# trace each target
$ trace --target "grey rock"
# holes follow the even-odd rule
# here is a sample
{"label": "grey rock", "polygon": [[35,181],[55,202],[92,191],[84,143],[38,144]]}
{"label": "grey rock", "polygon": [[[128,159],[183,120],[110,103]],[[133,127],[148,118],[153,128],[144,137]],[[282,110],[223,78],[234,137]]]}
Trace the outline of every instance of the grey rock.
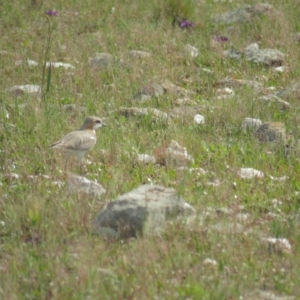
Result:
{"label": "grey rock", "polygon": [[258,139],[259,141],[264,142],[285,142],[287,137],[286,135],[286,131],[285,124],[282,122],[268,122],[263,124],[258,128],[254,134]]}
{"label": "grey rock", "polygon": [[284,238],[273,238],[268,237],[270,238],[262,238],[262,243],[266,245],[270,254],[273,253],[281,254],[284,253],[291,254],[292,252],[292,247],[288,239]]}
{"label": "grey rock", "polygon": [[13,96],[17,97],[26,95],[36,96],[40,96],[41,94],[41,87],[38,85],[33,85],[27,84],[29,85],[16,85],[9,89],[9,91]]}
{"label": "grey rock", "polygon": [[16,67],[17,66],[26,65],[30,67],[35,67],[39,65],[38,62],[37,62],[33,60],[28,59],[26,60],[19,60],[15,62]]}
{"label": "grey rock", "polygon": [[292,83],[284,89],[280,91],[277,92],[276,95],[277,96],[285,100],[294,99],[300,99],[300,82],[294,82]]}
{"label": "grey rock", "polygon": [[194,116],[198,114],[203,108],[197,105],[195,106],[186,106],[176,107],[169,110],[169,113],[172,117],[180,119],[183,121],[187,121],[189,122],[194,119]]}
{"label": "grey rock", "polygon": [[155,164],[156,162],[156,158],[153,156],[151,156],[147,154],[138,154],[137,159],[138,162],[144,163],[146,164],[151,163]]}
{"label": "grey rock", "polygon": [[197,104],[198,103],[194,101],[187,97],[183,97],[185,98],[177,98],[174,102],[175,105],[180,106],[185,106],[183,105],[192,106],[196,106]]}
{"label": "grey rock", "polygon": [[54,68],[62,68],[67,70],[70,69],[74,69],[76,68],[72,65],[68,63],[58,62],[46,62],[46,67],[49,68],[49,67]]}
{"label": "grey rock", "polygon": [[291,106],[289,102],[285,101],[276,95],[274,94],[268,94],[270,95],[261,96],[256,99],[271,103],[275,103],[279,105],[279,109],[282,110],[289,109]]}
{"label": "grey rock", "polygon": [[272,5],[271,5],[267,3],[259,3],[261,4],[253,5],[253,6],[246,4],[238,8],[231,11],[225,12],[226,13],[216,15],[212,17],[213,22],[220,24],[226,24],[224,25],[230,24],[247,22],[251,21],[254,17],[264,15],[268,15],[274,12],[275,11]]}
{"label": "grey rock", "polygon": [[244,131],[256,129],[260,126],[262,125],[262,121],[260,119],[250,118],[248,117],[243,120],[242,128],[243,130]]}
{"label": "grey rock", "polygon": [[242,58],[243,52],[239,50],[237,50],[233,48],[232,48],[228,50],[224,50],[223,52],[223,56],[227,58],[234,59],[238,60]]}
{"label": "grey rock", "polygon": [[240,168],[237,173],[238,176],[243,179],[263,178],[264,177],[264,173],[258,170],[251,168]]}
{"label": "grey rock", "polygon": [[90,63],[91,67],[95,69],[104,70],[114,66],[114,65],[118,64],[119,60],[115,57],[112,55],[108,53],[96,53],[94,57],[90,59]]}
{"label": "grey rock", "polygon": [[269,48],[263,49],[259,49],[259,47],[257,43],[253,43],[246,47],[244,52],[246,60],[254,62],[254,63],[263,64],[267,66],[278,66],[282,65],[285,56],[282,52],[276,49],[267,49]]}
{"label": "grey rock", "polygon": [[160,84],[154,83],[150,83],[143,88],[135,95],[134,95],[133,99],[138,100],[141,102],[144,102],[152,98],[153,97],[159,97],[159,96],[164,94],[164,90],[162,86]]}
{"label": "grey rock", "polygon": [[168,80],[166,80],[160,84],[162,85],[162,86],[166,93],[173,94],[173,95],[187,97],[195,94],[195,93],[191,91],[181,87],[172,83]]}
{"label": "grey rock", "polygon": [[154,108],[143,108],[132,107],[128,108],[122,108],[118,110],[119,113],[127,117],[136,117],[140,116],[141,117],[151,115],[154,121],[160,121],[164,122],[171,123],[171,117],[166,113]]}
{"label": "grey rock", "polygon": [[182,197],[180,197],[174,189],[156,185],[142,185],[136,189],[122,195],[113,201],[109,203],[100,211],[95,220],[93,226],[93,233],[109,238],[128,238],[141,236],[153,233],[162,228],[166,221],[185,214],[194,214],[195,210],[190,206],[186,205]]}
{"label": "grey rock", "polygon": [[261,92],[263,90],[264,86],[263,84],[255,80],[235,79],[229,78],[225,78],[214,83],[214,87],[223,88],[225,87],[230,88],[241,88],[246,87],[252,89],[253,89],[254,92],[257,93]]}

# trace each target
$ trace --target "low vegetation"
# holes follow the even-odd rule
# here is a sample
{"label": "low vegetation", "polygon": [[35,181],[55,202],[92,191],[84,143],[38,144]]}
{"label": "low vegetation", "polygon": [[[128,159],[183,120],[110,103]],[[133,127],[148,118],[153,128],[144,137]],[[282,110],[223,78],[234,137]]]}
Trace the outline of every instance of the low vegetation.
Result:
{"label": "low vegetation", "polygon": [[[297,148],[299,133],[299,94],[289,98],[290,109],[280,109],[277,103],[258,101],[253,89],[246,87],[237,89],[233,97],[218,99],[216,83],[225,78],[255,80],[265,85],[265,95],[273,88],[281,90],[299,79],[299,44],[296,37],[299,30],[299,1],[269,0],[274,10],[243,23],[224,25],[213,22],[211,16],[238,8],[236,1],[141,1],[83,1],[41,0],[23,1],[13,0],[0,2],[1,36],[0,61],[0,299],[264,299],[251,295],[257,291],[270,291],[273,295],[300,298],[300,255],[298,251],[300,241],[299,220],[300,163]],[[198,220],[187,225],[170,224],[166,230],[143,239],[109,242],[91,234],[90,224],[104,204],[140,185],[148,182],[175,188],[198,212]],[[85,176],[102,184],[107,192],[101,201],[88,197],[68,195],[65,190],[64,157],[48,146],[67,133],[78,128],[88,114],[105,118],[106,128],[97,131],[97,145],[88,153]],[[172,123],[156,122],[149,116],[128,118],[117,111],[123,107],[151,107],[166,112],[175,107],[176,94],[168,93],[142,103],[132,98],[140,89],[151,82],[161,83],[167,80],[192,92],[191,98],[200,108],[206,124],[197,124],[191,119],[172,119]],[[195,160],[189,167],[204,169],[207,173],[203,175],[162,165],[137,163],[136,158],[139,153],[155,155],[172,140],[185,147]],[[263,121],[284,122],[288,133],[294,141],[289,155],[284,154],[284,145],[262,143],[250,132],[242,131],[242,122],[246,117],[257,118]],[[233,60],[222,57],[223,50],[242,49],[256,41],[263,48],[276,48],[285,54],[285,72],[275,72],[273,68],[243,60]],[[89,60],[101,51],[116,56],[116,64],[100,70],[91,67]],[[25,94],[17,97],[9,91],[13,85],[34,84],[43,87],[39,96]],[[264,177],[245,180],[238,177],[238,170],[247,166],[264,172]],[[285,238],[292,247],[287,251],[262,243],[263,238]],[[48,61],[72,64],[74,68],[45,68]],[[128,58],[128,50],[146,51],[152,56]],[[184,49],[189,44],[200,50],[197,57],[190,56]],[[38,67],[16,62],[29,60],[38,61]],[[73,164],[71,172],[80,173],[79,165]],[[76,104],[75,110],[66,109],[66,104]],[[191,22],[187,28],[179,24],[184,20]],[[238,215],[249,218],[243,224]],[[260,3],[255,0],[250,5]]]}

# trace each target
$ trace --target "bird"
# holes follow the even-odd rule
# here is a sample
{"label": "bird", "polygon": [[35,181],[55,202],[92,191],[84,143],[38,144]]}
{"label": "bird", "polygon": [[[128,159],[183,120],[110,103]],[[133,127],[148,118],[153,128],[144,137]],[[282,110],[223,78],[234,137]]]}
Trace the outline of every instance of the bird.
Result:
{"label": "bird", "polygon": [[80,161],[80,170],[81,170],[84,157],[85,153],[90,150],[95,146],[96,142],[96,129],[107,126],[100,117],[93,116],[88,116],[79,130],[70,132],[56,142],[50,145],[51,148],[57,149],[64,153],[66,159],[65,164],[65,170],[67,165],[68,159],[72,156],[78,158]]}

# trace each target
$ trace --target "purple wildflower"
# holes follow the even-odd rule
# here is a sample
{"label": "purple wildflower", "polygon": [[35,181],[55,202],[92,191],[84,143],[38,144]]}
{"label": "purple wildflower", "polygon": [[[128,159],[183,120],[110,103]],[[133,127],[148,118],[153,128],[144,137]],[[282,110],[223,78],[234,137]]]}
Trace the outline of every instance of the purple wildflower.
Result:
{"label": "purple wildflower", "polygon": [[217,42],[226,42],[230,39],[228,37],[224,36],[216,36],[215,39]]}
{"label": "purple wildflower", "polygon": [[57,11],[53,10],[47,10],[45,13],[49,16],[56,16],[54,17],[58,16],[59,13]]}
{"label": "purple wildflower", "polygon": [[187,28],[192,28],[194,27],[194,23],[186,19],[181,19],[183,20],[179,21],[179,24],[180,28],[184,29]]}

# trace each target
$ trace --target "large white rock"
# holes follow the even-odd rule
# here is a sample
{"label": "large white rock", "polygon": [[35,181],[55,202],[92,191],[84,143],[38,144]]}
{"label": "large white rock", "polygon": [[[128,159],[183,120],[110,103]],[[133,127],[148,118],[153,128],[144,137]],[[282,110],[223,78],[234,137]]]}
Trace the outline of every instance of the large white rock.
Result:
{"label": "large white rock", "polygon": [[178,195],[176,190],[157,185],[142,185],[136,189],[122,195],[115,200],[107,204],[100,212],[96,218],[93,225],[93,232],[102,236],[109,238],[127,238],[140,236],[147,234],[152,233],[161,228],[166,221],[173,218],[186,213],[190,215],[195,213],[195,211],[191,206],[184,202],[183,198]]}

